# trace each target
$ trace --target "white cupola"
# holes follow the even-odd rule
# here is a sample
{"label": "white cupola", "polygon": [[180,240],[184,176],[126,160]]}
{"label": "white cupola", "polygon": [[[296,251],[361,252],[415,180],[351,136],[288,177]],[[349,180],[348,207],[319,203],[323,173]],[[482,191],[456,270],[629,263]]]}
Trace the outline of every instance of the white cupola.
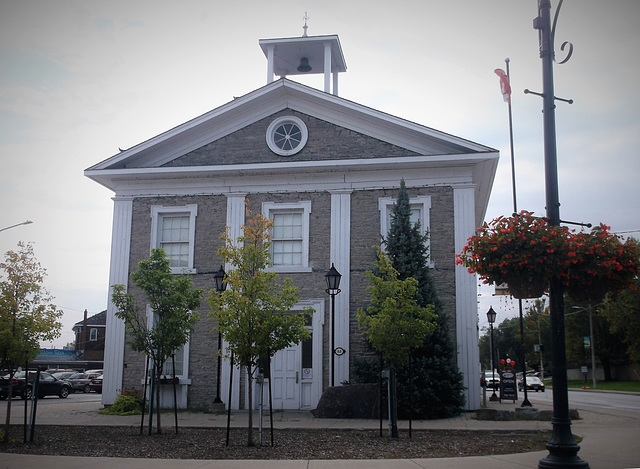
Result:
{"label": "white cupola", "polygon": [[[271,39],[262,39],[258,41],[268,61],[267,83],[274,81],[274,74],[282,78],[293,75],[324,74],[324,91],[338,96],[338,73],[346,72],[346,65],[339,40],[337,35],[307,36],[306,15],[305,17],[304,33],[302,37]],[[333,81],[333,89],[331,90],[331,81]],[[330,79],[333,73],[333,80]]]}

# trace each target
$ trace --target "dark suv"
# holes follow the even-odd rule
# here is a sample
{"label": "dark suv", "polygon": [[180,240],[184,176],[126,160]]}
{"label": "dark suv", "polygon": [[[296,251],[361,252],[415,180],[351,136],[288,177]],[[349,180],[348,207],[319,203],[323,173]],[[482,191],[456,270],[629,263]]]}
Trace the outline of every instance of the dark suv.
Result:
{"label": "dark suv", "polygon": [[[51,395],[57,396],[61,398],[66,398],[72,391],[71,385],[67,382],[63,380],[59,380],[49,373],[41,372],[38,387],[38,397],[40,398]],[[30,399],[33,392],[36,372],[29,371],[28,383],[25,378],[26,373],[22,372],[16,373],[13,379],[13,387],[12,392],[13,396],[19,396],[23,399]],[[6,399],[8,392],[8,383],[3,383],[0,392],[0,399]],[[4,380],[8,382],[8,379]]]}

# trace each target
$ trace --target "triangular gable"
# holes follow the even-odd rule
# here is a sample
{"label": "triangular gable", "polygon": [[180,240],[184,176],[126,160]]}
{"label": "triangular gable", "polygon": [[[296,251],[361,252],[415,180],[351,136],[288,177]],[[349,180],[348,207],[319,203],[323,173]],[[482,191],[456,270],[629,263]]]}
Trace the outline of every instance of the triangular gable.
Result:
{"label": "triangular gable", "polygon": [[416,124],[314,89],[286,79],[280,79],[194,119],[122,152],[87,169],[87,172],[104,169],[151,168],[175,164],[180,165],[185,163],[184,157],[219,141],[224,145],[222,140],[247,127],[258,123],[286,109],[338,127],[364,137],[387,143],[393,155],[403,152],[407,155],[449,155],[494,152],[491,148]]}
{"label": "triangular gable", "polygon": [[[337,154],[341,160],[353,159],[419,156],[417,153],[397,145],[385,142],[375,138],[288,108],[269,116],[173,160],[162,166],[166,167],[203,166],[215,165],[277,163],[284,160],[292,162],[332,160]],[[294,116],[300,118],[308,129],[309,137],[303,149],[294,155],[283,157],[272,152],[266,142],[266,131],[272,121],[281,116]]]}

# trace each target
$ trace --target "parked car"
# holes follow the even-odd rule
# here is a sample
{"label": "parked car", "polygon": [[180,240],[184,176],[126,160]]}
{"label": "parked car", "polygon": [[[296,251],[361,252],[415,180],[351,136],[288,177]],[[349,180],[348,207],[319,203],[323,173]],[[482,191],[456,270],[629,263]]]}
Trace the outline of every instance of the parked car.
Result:
{"label": "parked car", "polygon": [[56,369],[49,369],[43,370],[43,371],[53,375],[53,374],[57,373],[68,372],[77,372],[77,370],[71,369],[65,369],[60,368]]}
{"label": "parked car", "polygon": [[[527,375],[526,380],[527,390],[533,390],[537,392],[540,391],[545,392],[545,385],[539,377]],[[522,392],[524,388],[523,380],[518,381],[518,389]]]}
{"label": "parked car", "polygon": [[75,373],[66,379],[66,381],[70,383],[72,387],[73,392],[77,391],[81,391],[87,393],[91,390],[89,386],[91,379],[86,373]]}
{"label": "parked car", "polygon": [[93,370],[89,370],[90,372],[75,373],[70,377],[66,379],[71,385],[74,392],[79,391],[86,393],[91,392],[90,384],[92,379],[102,375],[102,372],[94,372]]}
{"label": "parked car", "polygon": [[90,389],[100,394],[102,393],[103,377],[103,375],[99,375],[101,376],[92,379],[89,385]]}
{"label": "parked car", "polygon": [[484,380],[488,389],[499,389],[500,385],[500,375],[498,371],[495,371],[495,376],[493,371],[485,371],[484,376]]}
{"label": "parked car", "polygon": [[66,380],[73,375],[77,373],[76,371],[72,370],[73,371],[55,372],[54,373],[48,372],[58,379]]}
{"label": "parked car", "polygon": [[[66,398],[72,391],[71,385],[67,382],[63,380],[59,380],[49,373],[41,371],[38,386],[38,397],[41,398],[51,395],[56,395],[62,398]],[[27,381],[26,376],[28,375],[24,372],[15,373],[13,380],[13,388],[12,392],[13,396],[18,396],[23,399],[27,399],[31,397],[35,382],[36,372],[29,371]],[[0,380],[0,399],[6,399],[8,395],[8,379]]]}

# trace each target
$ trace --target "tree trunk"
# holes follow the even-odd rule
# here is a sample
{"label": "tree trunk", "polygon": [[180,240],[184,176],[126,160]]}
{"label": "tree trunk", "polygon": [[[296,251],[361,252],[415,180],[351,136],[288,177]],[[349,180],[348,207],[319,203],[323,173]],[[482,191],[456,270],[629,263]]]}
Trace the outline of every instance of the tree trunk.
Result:
{"label": "tree trunk", "polygon": [[396,373],[395,368],[392,364],[389,369],[389,423],[390,427],[389,429],[391,438],[398,438],[397,415],[397,406],[396,383]]}
{"label": "tree trunk", "polygon": [[161,420],[160,397],[160,377],[162,368],[164,364],[163,362],[157,369],[155,378],[156,382],[156,410],[157,430],[157,434],[162,434],[161,424]]}
{"label": "tree trunk", "polygon": [[[16,372],[12,370],[9,376],[9,383],[7,399],[7,409],[5,426],[5,430],[4,443],[8,445],[9,439],[10,424],[11,412],[11,408],[13,393],[13,378]],[[25,405],[26,407],[26,400]]]}
{"label": "tree trunk", "polygon": [[248,365],[247,369],[248,377],[248,447],[255,446],[253,439],[253,390],[252,385],[253,381],[252,376],[252,367]]}

